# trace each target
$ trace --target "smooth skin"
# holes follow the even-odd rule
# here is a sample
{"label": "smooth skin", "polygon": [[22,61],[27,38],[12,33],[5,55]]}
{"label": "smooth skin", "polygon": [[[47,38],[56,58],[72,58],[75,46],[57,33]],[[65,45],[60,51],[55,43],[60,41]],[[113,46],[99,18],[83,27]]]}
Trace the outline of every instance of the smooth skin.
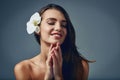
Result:
{"label": "smooth skin", "polygon": [[[40,48],[41,52],[36,56],[30,59],[22,61],[19,63],[15,65],[14,72],[16,79],[17,80],[50,80],[54,77],[55,80],[63,80],[62,73],[62,52],[60,46],[64,41],[67,34],[67,31],[65,27],[67,23],[66,24],[66,20],[63,14],[59,11],[55,9],[48,9],[43,13],[42,18],[43,18],[40,26],[40,30],[41,30],[39,34],[38,33],[36,34],[40,35],[40,40],[41,46]],[[83,80],[87,80],[88,77],[89,67],[87,62],[83,60],[82,62],[84,70],[84,72],[83,76],[84,76]]]}

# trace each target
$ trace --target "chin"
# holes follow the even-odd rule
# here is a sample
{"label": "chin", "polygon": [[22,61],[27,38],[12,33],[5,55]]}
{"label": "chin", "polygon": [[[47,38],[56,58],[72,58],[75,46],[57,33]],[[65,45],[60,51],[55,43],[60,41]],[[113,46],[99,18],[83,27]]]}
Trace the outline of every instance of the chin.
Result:
{"label": "chin", "polygon": [[50,43],[53,44],[59,43],[60,45],[64,42],[62,41],[54,41]]}

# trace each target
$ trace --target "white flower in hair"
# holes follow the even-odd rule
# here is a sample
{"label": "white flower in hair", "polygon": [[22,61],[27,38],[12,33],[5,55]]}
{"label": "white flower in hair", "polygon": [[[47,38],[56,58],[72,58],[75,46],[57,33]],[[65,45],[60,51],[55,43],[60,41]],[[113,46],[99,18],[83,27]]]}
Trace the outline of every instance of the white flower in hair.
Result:
{"label": "white flower in hair", "polygon": [[27,30],[28,34],[32,34],[34,32],[39,33],[40,31],[40,29],[38,25],[40,23],[41,19],[41,18],[38,12],[37,12],[33,14],[30,19],[27,23]]}

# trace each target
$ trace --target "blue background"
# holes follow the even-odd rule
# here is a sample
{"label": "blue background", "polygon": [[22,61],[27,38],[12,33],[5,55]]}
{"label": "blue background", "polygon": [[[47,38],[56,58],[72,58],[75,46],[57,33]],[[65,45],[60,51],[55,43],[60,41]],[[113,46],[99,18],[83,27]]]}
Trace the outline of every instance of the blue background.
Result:
{"label": "blue background", "polygon": [[32,14],[37,11],[42,7],[49,3],[55,3],[60,5],[63,6],[68,13],[75,28],[76,32],[76,42],[78,49],[82,54],[84,56],[88,59],[91,60],[96,60],[96,62],[94,63],[90,63],[90,65],[89,80],[113,80],[120,79],[120,27],[120,0],[75,0],[72,1],[68,0],[58,0],[60,1],[54,0],[4,0],[0,0],[0,80],[6,79],[10,80],[11,79],[15,79],[13,71],[15,64],[25,59],[31,58],[39,53],[40,49],[40,48],[36,41],[35,40],[33,35],[28,35],[26,31],[26,23],[29,19]]}

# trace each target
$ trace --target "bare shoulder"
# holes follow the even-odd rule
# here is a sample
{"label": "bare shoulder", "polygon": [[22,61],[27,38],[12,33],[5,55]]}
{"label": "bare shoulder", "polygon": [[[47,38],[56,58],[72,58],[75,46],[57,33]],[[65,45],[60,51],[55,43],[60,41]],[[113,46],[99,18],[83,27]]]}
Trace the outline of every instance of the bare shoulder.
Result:
{"label": "bare shoulder", "polygon": [[22,70],[25,70],[29,68],[29,61],[27,60],[23,60],[25,61],[22,61],[16,64],[14,68],[16,70],[20,70],[18,69]]}
{"label": "bare shoulder", "polygon": [[88,80],[89,68],[89,66],[88,61],[82,60],[83,70],[84,70],[83,77],[84,79],[82,80]]}
{"label": "bare shoulder", "polygon": [[14,72],[16,79],[17,80],[26,80],[30,78],[30,72],[29,74],[30,70],[30,64],[29,60],[26,60],[22,61],[16,64],[14,68]]}
{"label": "bare shoulder", "polygon": [[88,68],[89,70],[89,66],[88,61],[82,60],[82,62],[83,68],[87,70]]}

